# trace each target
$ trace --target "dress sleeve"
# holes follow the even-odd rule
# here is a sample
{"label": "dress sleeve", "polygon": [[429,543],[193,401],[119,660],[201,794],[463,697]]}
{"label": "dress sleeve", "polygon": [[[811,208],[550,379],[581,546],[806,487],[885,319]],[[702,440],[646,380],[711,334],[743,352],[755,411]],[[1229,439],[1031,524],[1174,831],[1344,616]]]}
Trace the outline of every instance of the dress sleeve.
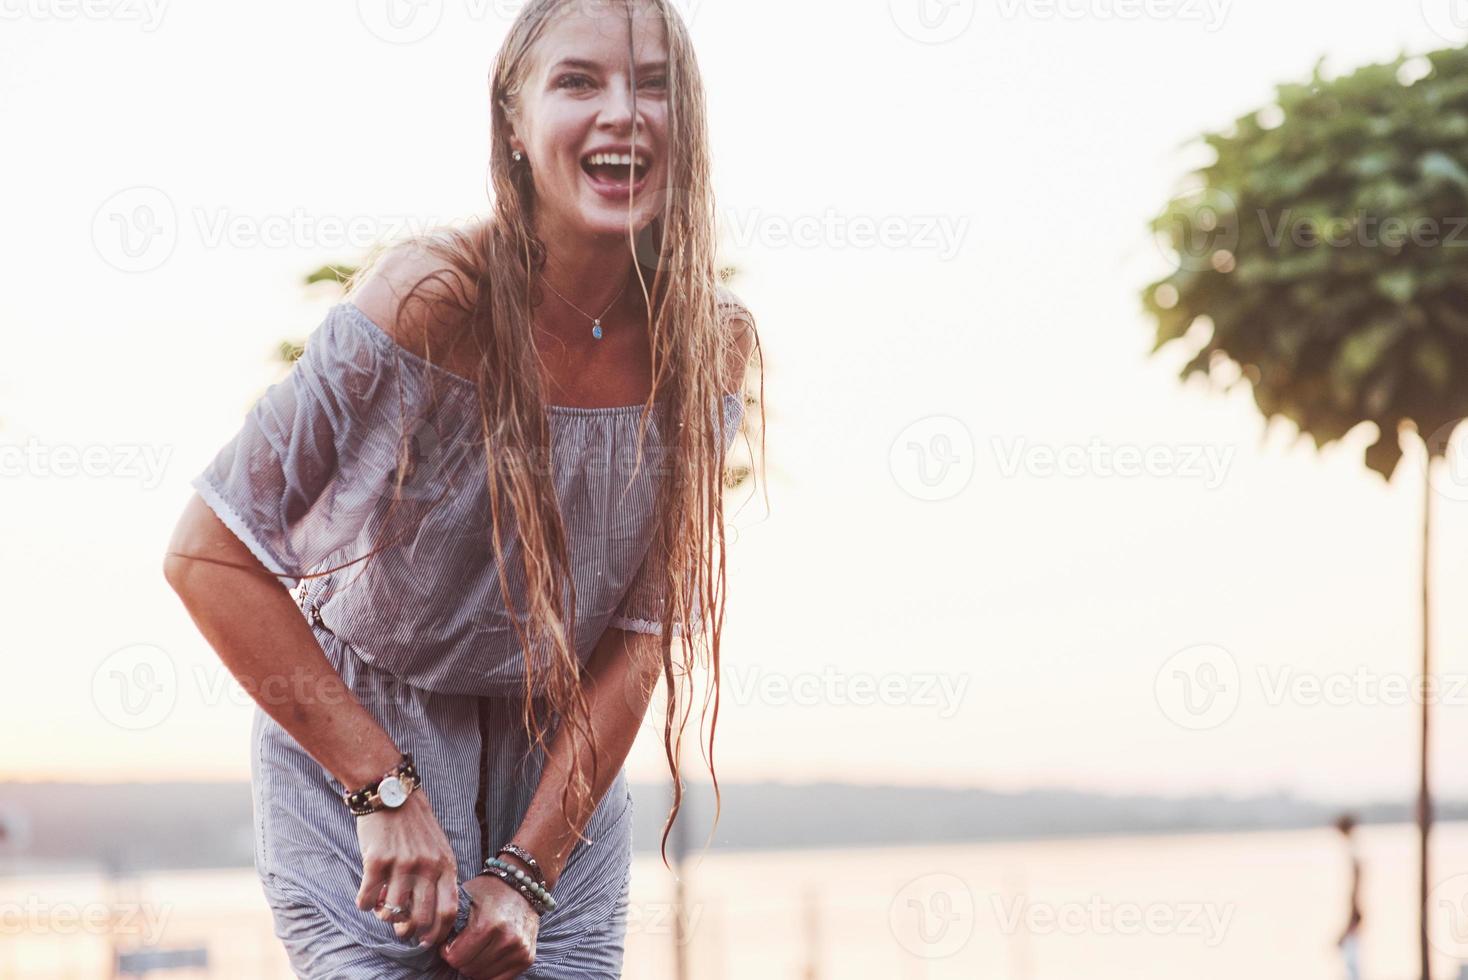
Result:
{"label": "dress sleeve", "polygon": [[189,484],[265,567],[290,588],[333,553],[353,541],[366,519],[373,492],[357,482],[335,479],[361,454],[364,430],[371,429],[392,365],[377,339],[350,320],[349,306],[339,303],[307,338],[305,349],[286,378],[270,386],[247,413],[241,428]]}
{"label": "dress sleeve", "polygon": [[[665,603],[661,579],[662,569],[657,566],[657,556],[650,547],[645,557],[608,625],[621,630],[661,636]],[[693,633],[703,633],[703,613],[700,598],[695,594],[692,599],[693,611]],[[680,619],[673,622],[673,636],[682,637],[685,625]]]}
{"label": "dress sleeve", "polygon": [[720,284],[716,289],[717,299],[717,307],[721,324],[726,324],[735,317],[747,320],[750,324],[755,324],[754,317],[749,309],[734,291]]}

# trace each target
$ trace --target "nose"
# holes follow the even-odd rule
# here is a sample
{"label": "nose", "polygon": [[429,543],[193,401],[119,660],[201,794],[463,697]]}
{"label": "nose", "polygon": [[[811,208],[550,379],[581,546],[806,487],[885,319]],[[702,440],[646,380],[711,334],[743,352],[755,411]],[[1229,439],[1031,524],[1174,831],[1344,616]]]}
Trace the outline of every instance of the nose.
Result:
{"label": "nose", "polygon": [[598,119],[600,127],[619,132],[630,130],[633,113],[633,98],[630,78],[619,77],[604,89],[605,93]]}

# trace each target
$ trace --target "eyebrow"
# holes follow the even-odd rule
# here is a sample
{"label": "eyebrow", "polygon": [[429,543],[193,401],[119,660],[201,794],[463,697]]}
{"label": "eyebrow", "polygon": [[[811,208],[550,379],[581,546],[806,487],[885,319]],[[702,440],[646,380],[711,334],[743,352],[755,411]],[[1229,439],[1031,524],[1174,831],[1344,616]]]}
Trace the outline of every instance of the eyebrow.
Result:
{"label": "eyebrow", "polygon": [[[550,68],[552,72],[562,68],[576,68],[586,70],[600,70],[603,66],[597,62],[576,58],[566,58],[558,62]],[[644,63],[637,66],[637,72],[644,72],[667,68],[667,61],[661,61]]]}

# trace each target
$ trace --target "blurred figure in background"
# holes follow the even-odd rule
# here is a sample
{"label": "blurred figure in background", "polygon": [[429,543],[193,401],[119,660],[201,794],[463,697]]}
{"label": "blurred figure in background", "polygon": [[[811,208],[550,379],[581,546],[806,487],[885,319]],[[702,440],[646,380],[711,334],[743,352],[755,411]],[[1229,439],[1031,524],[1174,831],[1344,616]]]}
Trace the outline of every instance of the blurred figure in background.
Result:
{"label": "blurred figure in background", "polygon": [[1335,827],[1343,835],[1351,864],[1351,887],[1349,897],[1349,910],[1347,923],[1337,942],[1343,958],[1347,980],[1360,980],[1359,936],[1362,917],[1359,904],[1361,873],[1361,864],[1353,832],[1357,822],[1351,813],[1344,813],[1336,819]]}

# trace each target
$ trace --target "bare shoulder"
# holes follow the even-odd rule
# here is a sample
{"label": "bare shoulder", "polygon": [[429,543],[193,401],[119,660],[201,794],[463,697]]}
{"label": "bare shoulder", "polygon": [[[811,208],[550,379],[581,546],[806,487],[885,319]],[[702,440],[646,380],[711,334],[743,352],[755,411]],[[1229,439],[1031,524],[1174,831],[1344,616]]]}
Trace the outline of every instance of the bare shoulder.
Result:
{"label": "bare shoulder", "polygon": [[758,342],[755,317],[740,296],[726,286],[720,284],[717,289],[720,320],[726,329],[727,347],[725,370],[729,380],[724,390],[737,393],[741,390],[749,362]]}
{"label": "bare shoulder", "polygon": [[[346,298],[400,345],[421,356],[431,352],[433,359],[441,361],[441,354],[463,335],[461,313],[465,307],[473,302],[475,283],[441,254],[430,249],[425,237],[416,237],[387,248],[375,260],[360,281],[354,282]],[[403,302],[416,287],[417,291],[410,302]]]}

